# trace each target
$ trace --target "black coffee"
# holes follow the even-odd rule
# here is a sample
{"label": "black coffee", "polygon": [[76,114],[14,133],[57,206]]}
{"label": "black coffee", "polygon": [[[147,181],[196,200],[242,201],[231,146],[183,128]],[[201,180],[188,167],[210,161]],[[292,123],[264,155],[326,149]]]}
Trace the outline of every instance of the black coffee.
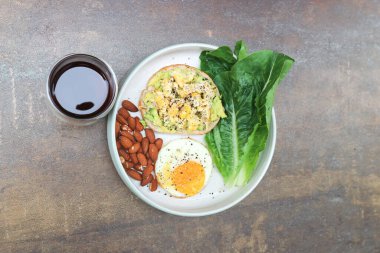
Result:
{"label": "black coffee", "polygon": [[70,58],[70,59],[57,64],[53,70],[49,79],[51,97],[53,102],[61,112],[71,117],[78,118],[90,118],[95,117],[105,111],[113,100],[113,90],[115,87],[115,83],[113,83],[111,75],[104,64],[94,57],[86,55],[77,55]]}

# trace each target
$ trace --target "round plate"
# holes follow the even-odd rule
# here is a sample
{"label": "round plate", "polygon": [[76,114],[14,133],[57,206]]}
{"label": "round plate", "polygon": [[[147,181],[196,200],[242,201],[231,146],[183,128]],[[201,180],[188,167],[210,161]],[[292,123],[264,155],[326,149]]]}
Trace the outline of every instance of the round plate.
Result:
{"label": "round plate", "polygon": [[[276,127],[275,114],[273,109],[272,116],[272,122],[266,148],[261,154],[259,161],[251,179],[248,184],[242,187],[236,187],[228,188],[224,186],[223,180],[215,165],[208,183],[202,191],[202,192],[192,197],[181,199],[170,196],[166,191],[159,187],[157,191],[151,193],[147,186],[141,187],[138,182],[130,178],[126,173],[120,161],[116,146],[114,126],[117,112],[120,107],[123,100],[128,99],[137,105],[142,90],[145,89],[148,79],[158,70],[165,66],[176,64],[185,64],[199,68],[200,64],[199,55],[204,50],[213,50],[218,47],[212,45],[196,43],[188,43],[171,46],[158,51],[145,59],[132,71],[125,81],[120,91],[113,110],[108,117],[107,130],[108,145],[113,162],[119,175],[123,181],[134,194],[148,204],[162,211],[176,215],[185,216],[204,216],[220,212],[233,206],[250,194],[262,179],[268,168],[274,152],[276,136]],[[189,137],[204,143],[204,135],[190,135],[162,134],[156,133],[156,137],[161,137],[164,141],[164,145],[173,139]],[[140,112],[135,114],[141,118]]]}

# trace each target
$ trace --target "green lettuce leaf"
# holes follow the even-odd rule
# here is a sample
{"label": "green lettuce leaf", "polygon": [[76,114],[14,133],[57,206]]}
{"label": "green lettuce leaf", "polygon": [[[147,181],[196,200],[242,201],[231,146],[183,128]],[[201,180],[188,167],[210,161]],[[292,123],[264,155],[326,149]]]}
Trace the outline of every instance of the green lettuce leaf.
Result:
{"label": "green lettuce leaf", "polygon": [[248,56],[248,49],[245,43],[246,42],[240,41],[238,41],[235,46],[234,54],[235,54],[238,60],[241,60],[247,56]]}
{"label": "green lettuce leaf", "polygon": [[[212,77],[222,96],[222,101],[227,117],[222,119],[214,129],[206,135],[206,141],[212,156],[213,160],[224,179],[226,185],[245,185],[250,179],[259,159],[260,153],[265,147],[271,122],[271,114],[274,101],[275,92],[280,82],[289,71],[294,61],[293,59],[281,53],[269,50],[259,51],[249,54],[246,44],[240,40],[235,45],[234,56],[229,48],[224,46],[212,51],[203,51],[200,57],[201,61],[201,69]],[[231,55],[236,60],[232,61]]]}
{"label": "green lettuce leaf", "polygon": [[232,52],[230,48],[226,46],[223,46],[213,51],[203,51],[200,56],[201,64],[201,69],[205,72],[213,79],[217,74],[221,72],[230,70],[231,68],[236,62],[237,61]]}

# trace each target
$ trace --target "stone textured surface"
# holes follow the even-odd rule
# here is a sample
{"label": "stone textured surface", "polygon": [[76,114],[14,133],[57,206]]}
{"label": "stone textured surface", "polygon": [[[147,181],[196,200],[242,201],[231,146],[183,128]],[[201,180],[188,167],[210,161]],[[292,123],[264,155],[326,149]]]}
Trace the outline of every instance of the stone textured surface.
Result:
{"label": "stone textured surface", "polygon": [[[272,252],[380,252],[380,2],[361,0],[335,1],[175,1],[49,1],[45,0],[13,1],[0,0],[0,252]],[[278,91],[276,105],[278,124],[278,136],[276,150],[270,169],[256,191],[235,207],[217,215],[200,218],[183,218],[165,214],[148,206],[134,196],[123,184],[113,167],[106,144],[106,120],[89,127],[74,127],[63,124],[50,113],[45,103],[44,82],[53,63],[67,53],[76,52],[90,53],[105,59],[112,65],[118,77],[122,78],[132,66],[154,51],[172,44],[187,42],[200,42],[233,45],[237,39],[244,39],[253,50],[267,48],[279,50],[295,58],[296,64]]]}

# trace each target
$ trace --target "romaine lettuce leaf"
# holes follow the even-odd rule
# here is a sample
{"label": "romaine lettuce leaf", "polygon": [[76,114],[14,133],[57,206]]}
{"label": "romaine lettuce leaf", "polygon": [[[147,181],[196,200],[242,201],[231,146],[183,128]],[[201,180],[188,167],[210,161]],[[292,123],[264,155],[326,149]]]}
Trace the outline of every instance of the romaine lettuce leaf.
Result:
{"label": "romaine lettuce leaf", "polygon": [[203,51],[200,56],[201,63],[201,67],[202,71],[206,72],[212,79],[219,73],[223,72],[224,71],[229,71],[231,68],[236,62],[237,61],[232,52],[230,48],[226,46],[223,46],[213,51]]}
{"label": "romaine lettuce leaf", "polygon": [[281,53],[269,50],[258,51],[248,55],[247,45],[239,40],[235,45],[234,56],[229,48],[224,46],[212,51],[203,51],[200,56],[201,62],[201,69],[212,77],[220,92],[227,117],[221,119],[217,126],[206,135],[206,141],[212,156],[213,160],[228,186],[246,184],[250,179],[258,161],[260,153],[265,147],[271,122],[271,113],[276,89],[291,67],[295,60]]}

